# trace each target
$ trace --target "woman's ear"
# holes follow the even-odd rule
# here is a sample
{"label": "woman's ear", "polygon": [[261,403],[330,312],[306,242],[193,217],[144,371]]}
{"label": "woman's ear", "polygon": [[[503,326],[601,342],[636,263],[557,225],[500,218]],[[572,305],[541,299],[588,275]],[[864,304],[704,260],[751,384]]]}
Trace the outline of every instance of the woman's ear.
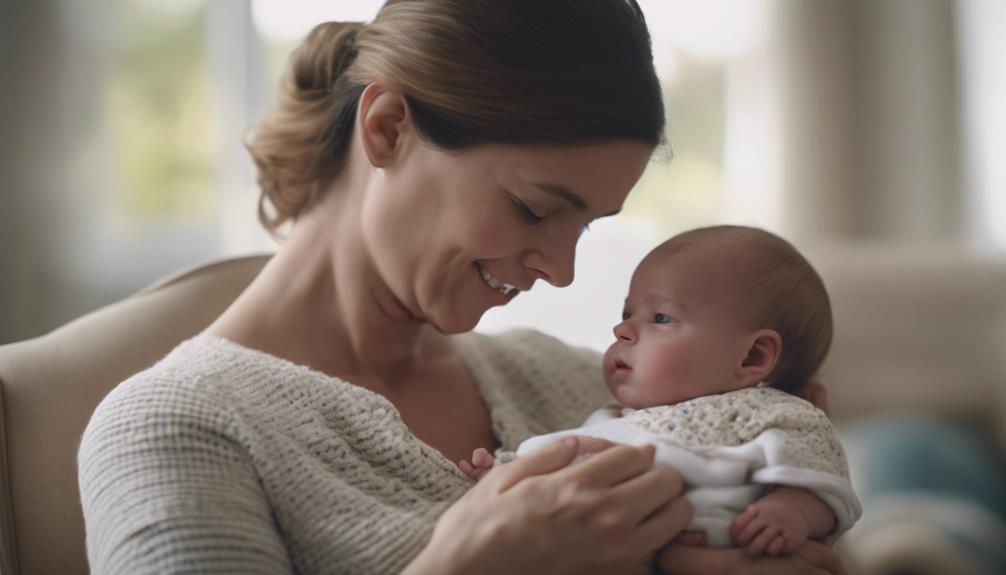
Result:
{"label": "woman's ear", "polygon": [[781,336],[773,329],[761,329],[749,336],[746,354],[737,368],[736,373],[737,380],[745,387],[754,385],[766,379],[774,369],[779,360],[782,349],[782,343]]}
{"label": "woman's ear", "polygon": [[365,88],[358,104],[356,128],[364,151],[371,165],[375,168],[387,167],[401,152],[408,134],[412,133],[412,122],[407,103],[404,96],[399,92],[389,90],[377,83],[372,83]]}

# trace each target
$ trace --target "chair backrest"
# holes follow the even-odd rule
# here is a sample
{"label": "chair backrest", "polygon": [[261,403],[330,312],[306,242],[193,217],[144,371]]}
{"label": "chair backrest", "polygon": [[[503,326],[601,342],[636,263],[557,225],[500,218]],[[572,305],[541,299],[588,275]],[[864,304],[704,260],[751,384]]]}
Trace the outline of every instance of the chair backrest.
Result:
{"label": "chair backrest", "polygon": [[207,264],[160,281],[133,296],[78,319],[42,337],[0,346],[0,573],[4,575],[63,574],[87,573],[83,520],[78,493],[76,455],[79,440],[94,408],[117,383],[155,363],[177,344],[203,330],[243,291],[269,259],[267,255],[231,259]]}
{"label": "chair backrest", "polygon": [[821,250],[807,254],[828,286],[834,315],[835,339],[822,373],[829,386],[832,419],[840,422],[897,410],[923,411],[969,424],[998,440],[1001,451],[1006,456],[1006,299],[1006,255],[999,253],[975,253],[962,248],[863,244]]}

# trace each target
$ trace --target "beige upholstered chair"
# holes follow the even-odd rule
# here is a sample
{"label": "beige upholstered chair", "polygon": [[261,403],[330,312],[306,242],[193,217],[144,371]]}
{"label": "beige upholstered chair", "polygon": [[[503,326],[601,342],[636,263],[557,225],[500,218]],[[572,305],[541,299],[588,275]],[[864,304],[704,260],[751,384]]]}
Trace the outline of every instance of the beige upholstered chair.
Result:
{"label": "beige upholstered chair", "polygon": [[154,363],[178,343],[202,330],[218,316],[255,277],[269,257],[264,255],[218,261],[167,278],[126,299],[74,321],[42,337],[0,347],[0,536],[0,571],[1,575],[70,574],[87,573],[83,523],[77,487],[76,454],[79,439],[94,408],[117,383]]}

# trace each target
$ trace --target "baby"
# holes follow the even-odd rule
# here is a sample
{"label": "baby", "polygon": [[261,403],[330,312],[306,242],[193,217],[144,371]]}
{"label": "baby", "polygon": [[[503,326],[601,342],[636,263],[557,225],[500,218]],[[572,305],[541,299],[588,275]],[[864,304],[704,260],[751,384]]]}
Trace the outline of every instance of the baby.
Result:
{"label": "baby", "polygon": [[709,546],[745,545],[751,555],[790,553],[808,539],[843,533],[861,516],[861,506],[850,485],[845,454],[826,415],[798,395],[823,362],[832,340],[832,321],[829,300],[822,281],[807,261],[787,241],[764,231],[735,225],[696,229],[676,236],[651,251],[636,268],[615,337],[602,362],[605,381],[619,405],[594,412],[580,428],[534,437],[523,442],[514,453],[499,451],[496,458],[480,448],[469,462],[459,463],[463,471],[477,480],[495,464],[528,453],[564,436],[585,435],[633,445],[655,444],[655,463],[674,466],[682,475],[695,513],[688,530],[705,532]]}

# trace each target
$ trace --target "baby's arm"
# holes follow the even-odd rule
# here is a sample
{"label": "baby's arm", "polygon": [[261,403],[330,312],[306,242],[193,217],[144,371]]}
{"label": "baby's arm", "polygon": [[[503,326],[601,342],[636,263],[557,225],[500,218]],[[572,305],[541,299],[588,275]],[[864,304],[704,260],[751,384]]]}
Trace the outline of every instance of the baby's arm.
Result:
{"label": "baby's arm", "polygon": [[787,486],[777,486],[769,493],[751,505],[742,513],[735,518],[730,528],[730,536],[739,546],[747,546],[749,555],[777,555],[783,552],[791,552],[804,543],[808,538],[825,536],[835,528],[836,518],[830,507],[809,490]]}
{"label": "baby's arm", "polygon": [[461,470],[472,479],[479,480],[492,469],[495,461],[493,455],[487,450],[483,448],[478,448],[473,453],[471,463],[463,460],[458,463]]}

